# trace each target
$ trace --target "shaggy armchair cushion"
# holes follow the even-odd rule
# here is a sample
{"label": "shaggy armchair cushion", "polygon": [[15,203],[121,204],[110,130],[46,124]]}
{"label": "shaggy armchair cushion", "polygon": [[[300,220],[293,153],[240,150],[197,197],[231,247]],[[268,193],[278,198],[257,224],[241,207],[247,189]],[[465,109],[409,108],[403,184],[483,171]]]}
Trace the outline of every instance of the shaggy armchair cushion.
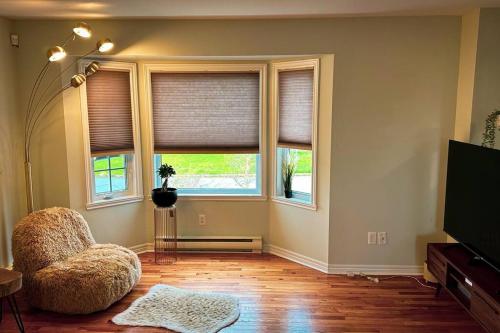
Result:
{"label": "shaggy armchair cushion", "polygon": [[112,244],[96,244],[84,219],[78,212],[65,208],[51,208],[31,213],[15,226],[12,243],[15,269],[23,273],[23,283],[31,305],[45,310],[71,314],[86,314],[105,309],[131,291],[140,278],[141,272],[140,262],[136,254],[126,248]]}

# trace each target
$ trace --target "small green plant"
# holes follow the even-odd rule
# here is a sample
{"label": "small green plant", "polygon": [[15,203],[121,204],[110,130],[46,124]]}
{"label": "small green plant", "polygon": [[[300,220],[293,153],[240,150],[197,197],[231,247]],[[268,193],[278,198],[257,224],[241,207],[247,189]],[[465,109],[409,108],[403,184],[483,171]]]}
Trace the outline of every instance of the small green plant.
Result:
{"label": "small green plant", "polygon": [[162,186],[162,192],[167,192],[168,190],[168,182],[169,178],[176,174],[176,172],[174,168],[170,165],[165,163],[160,166],[157,171],[158,174],[163,181]]}
{"label": "small green plant", "polygon": [[497,109],[488,116],[485,122],[485,129],[483,135],[483,139],[482,146],[485,147],[494,148],[495,144],[495,141],[496,131],[498,127],[499,129],[498,122],[500,118],[500,110]]}
{"label": "small green plant", "polygon": [[282,166],[282,178],[283,188],[285,192],[285,195],[292,192],[292,180],[295,173],[295,165],[293,162],[289,161],[283,161]]}

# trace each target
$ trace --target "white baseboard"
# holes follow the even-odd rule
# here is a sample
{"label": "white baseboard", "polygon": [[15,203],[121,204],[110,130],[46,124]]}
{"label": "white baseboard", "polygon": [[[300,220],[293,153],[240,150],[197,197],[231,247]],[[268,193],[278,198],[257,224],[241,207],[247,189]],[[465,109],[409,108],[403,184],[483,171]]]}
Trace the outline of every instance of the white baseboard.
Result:
{"label": "white baseboard", "polygon": [[269,244],[264,246],[264,252],[270,253],[289,260],[328,274],[345,274],[355,272],[360,272],[372,275],[423,275],[423,266],[409,265],[345,265],[329,264],[277,246]]}
{"label": "white baseboard", "polygon": [[137,254],[139,254],[147,252],[151,252],[154,250],[153,245],[153,243],[145,243],[141,244],[129,247],[129,249],[136,253]]}
{"label": "white baseboard", "polygon": [[264,246],[264,252],[266,252],[289,260],[311,268],[315,269],[324,273],[328,273],[328,264],[324,262],[314,259],[292,251],[274,245],[268,244]]}
{"label": "white baseboard", "polygon": [[13,263],[8,264],[10,265],[4,266],[0,266],[0,268],[3,268],[9,270],[13,270]]}
{"label": "white baseboard", "polygon": [[[263,252],[272,254],[283,258],[328,274],[343,274],[360,272],[371,275],[423,275],[423,266],[411,265],[359,265],[329,264],[307,256],[270,244],[265,244],[263,247]],[[153,243],[145,243],[129,247],[129,249],[138,254],[153,251]]]}
{"label": "white baseboard", "polygon": [[329,275],[330,274],[364,273],[370,275],[423,275],[423,266],[411,265],[346,265],[330,264],[328,268]]}

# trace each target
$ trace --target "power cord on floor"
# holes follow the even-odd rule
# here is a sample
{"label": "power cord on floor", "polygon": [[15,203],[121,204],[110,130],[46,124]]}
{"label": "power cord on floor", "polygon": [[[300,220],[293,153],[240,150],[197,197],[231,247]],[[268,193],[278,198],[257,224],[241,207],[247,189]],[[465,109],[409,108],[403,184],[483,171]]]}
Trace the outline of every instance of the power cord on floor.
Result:
{"label": "power cord on floor", "polygon": [[417,278],[414,276],[405,275],[401,276],[401,275],[399,276],[391,276],[378,279],[379,281],[388,280],[393,278],[402,277],[412,279],[416,281],[422,286],[428,288],[433,289],[437,289],[436,287],[429,285],[426,284],[422,282]]}
{"label": "power cord on floor", "polygon": [[359,276],[364,278],[375,283],[380,283],[378,282],[383,281],[395,278],[407,278],[415,280],[417,283],[424,287],[431,289],[436,289],[436,287],[428,285],[424,283],[423,283],[417,278],[413,276],[407,275],[401,275],[384,277],[380,278],[367,275],[362,272],[358,273],[351,272],[347,274],[347,276],[352,277]]}

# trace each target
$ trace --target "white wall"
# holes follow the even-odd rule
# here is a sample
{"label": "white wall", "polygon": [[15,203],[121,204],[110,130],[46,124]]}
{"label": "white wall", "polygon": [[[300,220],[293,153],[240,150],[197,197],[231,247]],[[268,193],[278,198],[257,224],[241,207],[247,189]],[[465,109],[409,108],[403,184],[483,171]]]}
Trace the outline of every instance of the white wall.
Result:
{"label": "white wall", "polygon": [[[352,29],[348,39],[336,48],[333,109],[330,235],[330,265],[400,265],[421,266],[425,257],[427,242],[445,240],[442,230],[445,166],[448,139],[453,137],[455,112],[460,31],[459,18],[426,18],[424,23],[420,18],[403,18],[392,21],[367,20],[367,29]],[[380,246],[367,244],[368,231],[384,231],[388,233],[388,245]]]}
{"label": "white wall", "polygon": [[[265,241],[323,262],[359,264],[369,263],[417,265],[423,260],[426,240],[441,240],[443,164],[446,153],[446,142],[453,134],[457,81],[460,26],[459,17],[420,17],[254,20],[132,20],[90,21],[97,36],[110,36],[116,43],[115,54],[120,57],[157,59],[195,57],[286,56],[317,54],[335,54],[335,80],[331,77],[324,80],[322,90],[333,92],[333,128],[327,141],[320,141],[320,208],[317,213],[298,211],[263,202],[179,202],[179,217],[181,232],[200,235],[264,235]],[[41,127],[37,143],[36,181],[42,181],[43,188],[38,187],[38,206],[43,207],[56,204],[73,206],[84,213],[98,242],[114,242],[129,246],[152,239],[151,205],[148,201],[118,208],[107,208],[88,212],[84,210],[82,149],[78,110],[74,101],[78,99],[74,91],[65,95],[64,105],[57,103],[51,119]],[[19,93],[22,101],[28,97],[30,87],[23,82],[33,77],[45,58],[45,50],[65,37],[75,22],[69,21],[17,21],[16,26],[23,42],[18,55],[18,74],[22,81]],[[366,231],[388,231],[389,245],[373,248],[366,245]],[[68,47],[71,54],[80,54],[92,47],[93,41],[73,42]],[[206,213],[210,224],[202,228],[197,225],[197,214]],[[321,125],[328,127],[329,120]]]}
{"label": "white wall", "polygon": [[14,31],[12,21],[0,18],[0,133],[0,267],[9,265],[12,259],[10,251],[10,237],[14,225],[22,215],[24,208],[24,200],[22,150],[21,134],[22,130],[22,114],[17,111],[17,101],[15,88],[17,83],[15,71],[15,50],[10,44],[10,33]]}

